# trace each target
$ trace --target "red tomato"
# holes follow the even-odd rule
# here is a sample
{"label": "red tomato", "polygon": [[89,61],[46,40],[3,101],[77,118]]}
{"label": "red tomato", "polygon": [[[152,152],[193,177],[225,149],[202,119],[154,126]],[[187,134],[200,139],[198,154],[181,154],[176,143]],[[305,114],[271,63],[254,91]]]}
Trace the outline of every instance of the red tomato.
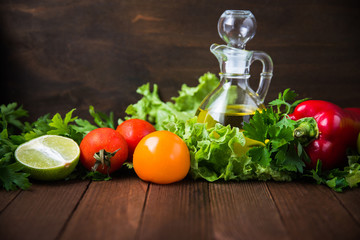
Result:
{"label": "red tomato", "polygon": [[187,174],[190,168],[190,155],[186,144],[180,137],[173,133],[168,131],[156,131],[149,134],[140,141],[135,150],[133,157],[133,166],[138,177],[145,181],[148,181],[159,184],[168,184],[182,180]]}
{"label": "red tomato", "polygon": [[107,152],[112,153],[118,150],[115,155],[109,158],[110,162],[110,168],[107,167],[105,163],[101,164],[97,167],[96,171],[106,174],[111,173],[119,169],[126,160],[128,155],[128,147],[126,142],[124,138],[118,132],[113,129],[109,128],[98,128],[90,132],[85,136],[80,144],[80,160],[84,167],[91,171],[97,160],[93,156],[101,150],[105,150]]}
{"label": "red tomato", "polygon": [[131,160],[135,149],[137,145],[143,137],[150,133],[156,131],[155,127],[148,122],[144,120],[138,119],[130,119],[125,121],[118,126],[116,130],[117,131],[124,137],[128,145],[129,152],[128,156]]}

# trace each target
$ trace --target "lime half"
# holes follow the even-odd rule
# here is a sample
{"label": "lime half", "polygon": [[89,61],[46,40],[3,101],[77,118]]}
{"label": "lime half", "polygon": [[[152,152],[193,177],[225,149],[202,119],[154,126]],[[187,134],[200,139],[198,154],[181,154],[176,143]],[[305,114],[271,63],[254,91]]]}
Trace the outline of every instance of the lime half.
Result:
{"label": "lime half", "polygon": [[15,159],[24,166],[24,171],[29,173],[32,178],[40,180],[58,180],[67,177],[74,169],[79,161],[80,151],[78,144],[73,140],[69,138],[55,135],[45,135],[31,140],[21,145],[15,150]]}

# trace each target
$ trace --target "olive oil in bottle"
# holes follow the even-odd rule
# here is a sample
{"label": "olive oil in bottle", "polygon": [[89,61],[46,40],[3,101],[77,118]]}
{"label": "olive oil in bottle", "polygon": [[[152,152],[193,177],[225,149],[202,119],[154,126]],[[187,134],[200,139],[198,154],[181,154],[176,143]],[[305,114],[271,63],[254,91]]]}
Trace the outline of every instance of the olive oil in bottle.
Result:
{"label": "olive oil in bottle", "polygon": [[214,127],[217,122],[225,126],[230,124],[232,127],[236,127],[243,128],[243,122],[249,122],[250,118],[255,114],[256,110],[261,111],[265,107],[262,105],[256,107],[249,105],[236,104],[238,105],[230,105],[226,106],[226,112],[215,112],[210,109],[202,110],[204,109],[199,108],[197,112],[198,122],[207,123],[208,128]]}

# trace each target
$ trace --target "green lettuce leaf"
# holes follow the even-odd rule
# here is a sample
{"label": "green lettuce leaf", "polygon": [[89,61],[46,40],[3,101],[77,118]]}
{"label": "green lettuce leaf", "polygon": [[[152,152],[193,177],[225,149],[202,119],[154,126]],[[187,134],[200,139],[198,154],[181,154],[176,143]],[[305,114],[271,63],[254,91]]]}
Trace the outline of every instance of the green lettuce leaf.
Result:
{"label": "green lettuce leaf", "polygon": [[199,84],[194,87],[190,87],[185,84],[183,84],[179,93],[179,97],[174,97],[171,99],[175,102],[174,106],[177,110],[182,112],[186,112],[193,116],[200,104],[207,95],[212,91],[219,85],[219,80],[215,75],[210,73],[206,73],[198,79]]}
{"label": "green lettuce leaf", "polygon": [[[128,116],[124,119],[135,118],[146,120],[154,124],[155,128],[159,130],[164,128],[163,123],[171,121],[175,119],[185,121],[193,117],[202,100],[214,89],[219,85],[219,79],[213,74],[207,73],[199,78],[199,84],[195,87],[190,87],[185,84],[183,84],[178,97],[172,97],[173,102],[165,102],[160,99],[158,92],[158,85],[154,83],[152,91],[149,83],[143,85],[137,89],[137,93],[143,96],[137,103],[129,105],[125,112]],[[121,118],[118,122],[122,122]]]}
{"label": "green lettuce leaf", "polygon": [[316,180],[317,184],[324,184],[338,192],[342,192],[344,189],[358,187],[360,183],[360,155],[348,155],[348,165],[341,169],[336,168],[328,171],[321,171],[321,161],[318,161],[316,169],[312,170],[305,174],[304,173],[304,177],[310,177]]}
{"label": "green lettuce leaf", "polygon": [[217,124],[213,128],[207,129],[206,124],[197,122],[197,118],[193,117],[187,121],[175,120],[164,125],[165,129],[173,132],[182,138],[189,148],[191,159],[191,166],[190,173],[194,179],[204,179],[211,182],[222,179],[226,181],[231,180],[246,180],[250,179],[265,180],[273,179],[279,181],[291,181],[291,173],[288,171],[279,171],[269,165],[265,166],[260,162],[254,161],[245,153],[254,146],[253,140],[247,139],[239,128]]}

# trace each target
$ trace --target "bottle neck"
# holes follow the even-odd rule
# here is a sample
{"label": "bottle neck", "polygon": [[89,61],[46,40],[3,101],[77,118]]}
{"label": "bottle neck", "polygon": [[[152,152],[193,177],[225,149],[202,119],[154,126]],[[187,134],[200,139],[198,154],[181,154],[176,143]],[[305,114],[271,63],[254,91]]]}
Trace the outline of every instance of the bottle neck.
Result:
{"label": "bottle neck", "polygon": [[219,73],[219,74],[221,81],[229,82],[233,82],[235,85],[238,82],[245,82],[247,83],[250,77],[250,74],[243,74],[225,73]]}
{"label": "bottle neck", "polygon": [[250,74],[242,74],[224,73],[219,73],[219,75],[221,79],[222,84],[228,85],[229,86],[234,85],[232,86],[236,85],[243,89],[247,89],[249,88],[248,81],[249,83]]}
{"label": "bottle neck", "polygon": [[223,72],[219,73],[220,78],[221,76],[221,80],[224,79],[231,79],[248,80],[250,78],[250,74],[246,73],[242,74],[232,73],[221,73]]}

